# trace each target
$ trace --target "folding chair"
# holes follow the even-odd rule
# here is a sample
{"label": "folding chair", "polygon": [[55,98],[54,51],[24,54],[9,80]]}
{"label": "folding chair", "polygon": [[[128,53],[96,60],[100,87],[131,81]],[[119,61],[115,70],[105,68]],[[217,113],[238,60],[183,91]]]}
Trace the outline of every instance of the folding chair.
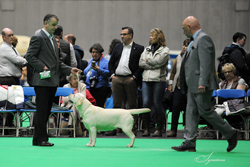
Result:
{"label": "folding chair", "polygon": [[[69,130],[73,130],[73,134],[75,138],[75,122],[74,118],[71,113],[73,113],[73,110],[51,110],[51,114],[50,114],[49,118],[55,114],[57,114],[57,119],[56,128],[50,128],[49,125],[49,119],[48,122],[48,132],[51,129],[55,129],[56,131],[56,135],[59,136],[60,136],[60,130],[65,129]],[[73,128],[64,128],[62,127],[61,129],[62,119],[62,114],[65,113],[69,113],[69,117],[70,115],[72,119]],[[56,92],[55,96],[69,96],[69,94],[74,94],[74,90],[71,88],[62,87],[58,87]]]}
{"label": "folding chair", "polygon": [[[0,115],[3,119],[3,123],[1,128],[0,126],[0,129],[2,129],[2,136],[4,136],[4,130],[7,129],[16,129],[16,137],[18,137],[19,133],[19,128],[18,124],[19,126],[19,120],[18,122],[19,118],[17,112],[17,110],[15,109],[11,110],[5,109],[1,108],[3,109],[0,109]],[[5,126],[7,115],[7,113],[11,113],[14,117],[15,122],[16,126],[14,127],[7,127]]]}
{"label": "folding chair", "polygon": [[[225,99],[237,99],[241,98],[245,99],[247,96],[246,92],[244,90],[238,89],[221,89],[217,91],[217,98],[220,97],[224,98]],[[240,113],[236,113],[229,116],[239,115],[241,118],[244,124],[245,130],[240,130],[240,132],[244,132],[245,134],[246,140],[249,140],[249,125],[248,121],[249,117],[249,113],[246,112],[248,111],[243,111]],[[250,93],[249,94],[250,96]]]}
{"label": "folding chair", "polygon": [[[19,115],[17,114],[17,110],[15,109],[8,109],[7,105],[8,101],[9,92],[9,88],[10,87],[6,86],[7,88],[4,88],[7,90],[6,99],[6,103],[5,107],[0,108],[0,117],[4,118],[3,119],[2,126],[1,125],[0,129],[2,129],[2,134],[4,137],[4,130],[7,129],[16,129],[16,137],[18,137],[19,133]],[[5,126],[6,122],[7,114],[10,113],[14,116],[14,121],[15,127],[7,127]],[[5,86],[1,86],[4,87],[5,87]]]}
{"label": "folding chair", "polygon": [[[19,129],[27,129],[27,127],[22,127],[22,123],[26,120],[28,119],[30,122],[29,130],[30,129],[34,129],[33,125],[34,113],[35,111],[36,113],[36,109],[20,109],[20,113],[22,113],[22,115],[20,115],[20,117],[19,122],[20,120],[20,125]],[[34,88],[35,87],[23,87],[24,96],[32,97],[32,98],[36,96],[36,94]]]}

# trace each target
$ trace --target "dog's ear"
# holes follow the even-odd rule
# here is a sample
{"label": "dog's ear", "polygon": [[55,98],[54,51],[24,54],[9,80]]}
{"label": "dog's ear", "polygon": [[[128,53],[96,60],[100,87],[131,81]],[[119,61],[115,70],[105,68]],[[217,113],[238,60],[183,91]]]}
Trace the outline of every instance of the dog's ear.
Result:
{"label": "dog's ear", "polygon": [[76,105],[77,106],[84,104],[83,103],[83,97],[80,97],[77,102]]}

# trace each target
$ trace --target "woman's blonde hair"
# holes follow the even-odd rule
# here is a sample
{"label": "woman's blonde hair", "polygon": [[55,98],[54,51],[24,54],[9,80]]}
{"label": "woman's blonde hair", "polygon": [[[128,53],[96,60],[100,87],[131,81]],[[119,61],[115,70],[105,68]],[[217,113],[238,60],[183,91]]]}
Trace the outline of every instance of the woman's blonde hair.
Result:
{"label": "woman's blonde hair", "polygon": [[153,29],[149,32],[153,35],[151,36],[155,36],[157,43],[161,45],[159,46],[166,46],[167,45],[166,42],[165,37],[163,31],[158,28],[155,28]]}
{"label": "woman's blonde hair", "polygon": [[226,63],[222,68],[222,72],[226,72],[224,71],[228,70],[232,71],[235,75],[236,74],[236,70],[235,66],[231,63]]}

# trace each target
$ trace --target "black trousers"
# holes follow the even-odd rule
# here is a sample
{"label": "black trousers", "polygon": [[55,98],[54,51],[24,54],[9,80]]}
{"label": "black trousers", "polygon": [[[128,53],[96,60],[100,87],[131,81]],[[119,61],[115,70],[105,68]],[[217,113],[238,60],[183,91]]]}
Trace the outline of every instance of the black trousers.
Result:
{"label": "black trousers", "polygon": [[104,108],[103,107],[107,97],[109,96],[111,92],[111,88],[109,87],[101,87],[99,88],[91,88],[90,91],[91,95],[95,98],[97,106]]}
{"label": "black trousers", "polygon": [[37,111],[35,112],[34,119],[34,126],[35,128],[33,138],[33,144],[35,144],[39,143],[43,141],[48,141],[47,127],[46,124],[48,120],[52,106],[57,87],[44,87],[36,86],[34,87],[36,94],[36,103]]}
{"label": "black trousers", "polygon": [[[182,111],[186,111],[187,100],[187,96],[181,93],[180,89],[176,88],[175,87],[175,91],[173,92],[173,96],[172,100],[173,98],[172,109],[172,116],[171,131],[173,131],[177,132],[178,122],[181,110]],[[185,117],[183,120],[183,124],[185,125]]]}

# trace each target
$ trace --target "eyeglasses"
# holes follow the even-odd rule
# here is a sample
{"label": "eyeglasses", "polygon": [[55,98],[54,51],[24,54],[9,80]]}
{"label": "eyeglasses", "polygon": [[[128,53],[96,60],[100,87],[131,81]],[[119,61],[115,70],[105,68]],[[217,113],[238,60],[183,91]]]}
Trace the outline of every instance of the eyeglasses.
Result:
{"label": "eyeglasses", "polygon": [[228,74],[232,72],[233,71],[225,71],[224,74]]}
{"label": "eyeglasses", "polygon": [[128,35],[128,33],[122,33],[119,35],[124,36]]}
{"label": "eyeglasses", "polygon": [[94,54],[95,53],[100,53],[96,51],[93,51],[90,53]]}
{"label": "eyeglasses", "polygon": [[13,35],[15,34],[11,34],[7,35],[7,37],[15,36]]}

